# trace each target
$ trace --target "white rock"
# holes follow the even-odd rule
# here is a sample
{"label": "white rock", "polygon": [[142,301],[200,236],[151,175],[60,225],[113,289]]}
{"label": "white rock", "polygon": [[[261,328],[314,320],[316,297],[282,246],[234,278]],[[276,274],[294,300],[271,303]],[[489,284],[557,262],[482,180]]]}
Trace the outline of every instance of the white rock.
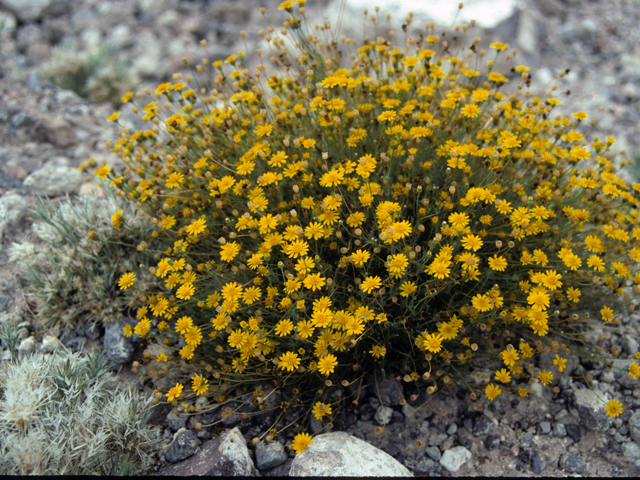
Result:
{"label": "white rock", "polygon": [[379,406],[374,416],[374,420],[380,425],[385,425],[389,424],[393,415],[394,410],[392,408],[384,406]]}
{"label": "white rock", "polygon": [[389,455],[362,440],[342,432],[334,432],[320,435],[316,437],[306,450],[296,456],[293,461],[288,475],[292,476],[413,476],[409,470]]}
{"label": "white rock", "polygon": [[14,14],[22,21],[26,23],[35,21],[39,18],[42,12],[50,5],[51,1],[49,0],[0,0],[0,6],[2,6]]}
{"label": "white rock", "polygon": [[40,350],[48,353],[53,352],[57,348],[61,346],[59,339],[52,335],[49,334],[44,336]]}
{"label": "white rock", "polygon": [[257,444],[255,449],[256,465],[259,470],[263,470],[276,467],[284,463],[288,459],[283,445],[277,441],[272,441],[268,443],[262,441]]}
{"label": "white rock", "polygon": [[250,453],[247,448],[246,442],[239,429],[235,427],[224,436],[218,448],[219,453],[233,462],[236,475],[247,476],[254,476],[257,471],[252,461]]}
{"label": "white rock", "polygon": [[16,193],[9,193],[0,198],[0,237],[1,237],[7,226],[18,226],[21,220],[25,217],[27,209],[27,204],[25,199],[20,195]]}
{"label": "white rock", "polygon": [[47,165],[32,173],[25,179],[24,184],[27,190],[31,193],[43,195],[44,194],[50,197],[54,197],[77,193],[83,182],[81,173],[76,169],[65,166]]}
{"label": "white rock", "polygon": [[29,338],[23,339],[18,347],[18,351],[25,352],[30,352],[34,351],[35,345],[35,340],[34,338],[30,336]]}
{"label": "white rock", "polygon": [[472,456],[471,452],[466,448],[462,446],[458,446],[444,452],[440,460],[440,464],[446,469],[451,472],[457,472],[463,464],[470,460]]}

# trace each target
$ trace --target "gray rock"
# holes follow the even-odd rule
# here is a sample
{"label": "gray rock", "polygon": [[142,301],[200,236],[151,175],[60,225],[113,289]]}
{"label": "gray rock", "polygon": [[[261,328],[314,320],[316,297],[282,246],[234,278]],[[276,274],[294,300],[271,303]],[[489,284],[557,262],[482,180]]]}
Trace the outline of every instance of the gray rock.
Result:
{"label": "gray rock", "polygon": [[438,462],[439,462],[442,456],[440,449],[436,446],[429,446],[431,447],[427,447],[425,451],[428,456],[432,459]]}
{"label": "gray rock", "polygon": [[186,460],[176,464],[163,467],[157,474],[161,476],[258,476],[259,474],[254,465],[244,439],[238,428],[234,428],[226,433],[205,443],[196,454]]}
{"label": "gray rock", "polygon": [[621,340],[622,344],[623,351],[629,356],[633,355],[638,352],[639,346],[638,342],[635,339],[628,335],[624,335]]}
{"label": "gray rock", "polygon": [[519,438],[519,442],[521,447],[530,447],[533,438],[533,434],[530,432],[524,432]]}
{"label": "gray rock", "polygon": [[39,121],[34,127],[32,133],[32,137],[35,141],[42,142],[47,142],[59,148],[65,148],[78,144],[78,139],[75,130],[65,121],[61,117],[53,120],[45,119]]}
{"label": "gray rock", "polygon": [[283,445],[277,441],[272,441],[268,443],[262,441],[256,445],[255,450],[256,465],[259,471],[260,470],[270,469],[283,464],[288,458]]}
{"label": "gray rock", "polygon": [[581,438],[581,433],[580,426],[576,424],[566,424],[564,425],[568,436],[573,439],[576,443],[580,442]]}
{"label": "gray rock", "polygon": [[374,416],[374,420],[380,425],[386,425],[390,423],[393,416],[394,411],[392,408],[384,406],[379,406]]}
{"label": "gray rock", "polygon": [[570,473],[576,473],[580,474],[585,472],[586,468],[586,464],[583,458],[577,455],[570,454],[566,453],[561,456],[559,460],[559,468],[566,471]]}
{"label": "gray rock", "polygon": [[560,423],[555,423],[553,426],[553,436],[558,438],[562,438],[567,436],[567,433],[564,425]]}
{"label": "gray rock", "polygon": [[440,476],[442,471],[442,467],[432,459],[421,456],[415,457],[411,456],[404,459],[404,465],[411,470],[414,474],[422,476]]}
{"label": "gray rock", "polygon": [[28,176],[24,181],[24,186],[30,193],[35,194],[46,195],[50,197],[54,197],[77,193],[83,182],[81,173],[76,169],[66,166],[47,165],[37,170]]}
{"label": "gray rock", "polygon": [[528,9],[524,9],[520,13],[518,21],[517,44],[520,49],[526,53],[532,55],[536,53],[538,48],[537,33],[537,26],[534,18]]}
{"label": "gray rock", "polygon": [[168,414],[166,418],[166,423],[172,430],[177,431],[184,429],[187,423],[188,419],[187,415],[179,415],[174,414],[172,409]]}
{"label": "gray rock", "polygon": [[542,398],[544,395],[544,389],[543,385],[539,382],[535,382],[535,383],[529,385],[531,396],[537,398]]}
{"label": "gray rock", "polygon": [[410,471],[388,454],[361,440],[342,432],[335,432],[318,435],[313,441],[307,449],[296,456],[291,465],[290,476],[412,476]]}
{"label": "gray rock", "polygon": [[446,469],[450,472],[457,472],[461,467],[461,466],[472,458],[471,452],[466,448],[462,446],[458,446],[444,452],[440,460],[440,464]]}
{"label": "gray rock", "polygon": [[492,431],[495,425],[494,421],[493,421],[484,414],[475,420],[473,428],[473,435],[476,437],[488,434]]}
{"label": "gray rock", "polygon": [[627,442],[622,445],[622,449],[623,455],[627,458],[637,466],[640,466],[640,446],[635,442]]}
{"label": "gray rock", "polygon": [[453,435],[457,433],[458,428],[457,424],[453,423],[447,429],[446,433],[449,435]]}
{"label": "gray rock", "polygon": [[99,325],[96,323],[91,323],[93,324],[88,324],[84,326],[84,335],[90,339],[95,340],[99,338],[100,338],[101,334]]}
{"label": "gray rock", "polygon": [[402,393],[402,386],[399,382],[394,380],[390,377],[387,377],[377,385],[377,390],[381,404],[388,407],[398,406],[404,397]]}
{"label": "gray rock", "polygon": [[0,5],[12,13],[23,22],[27,23],[37,21],[45,9],[50,6],[52,0],[0,0]]}
{"label": "gray rock", "polygon": [[172,443],[164,450],[165,459],[171,463],[175,463],[190,457],[196,453],[199,443],[200,443],[197,437],[189,430],[182,428],[175,433]]}
{"label": "gray rock", "polygon": [[550,433],[551,433],[551,426],[549,422],[548,421],[544,421],[539,424],[541,433],[546,435]]}
{"label": "gray rock", "polygon": [[543,472],[545,468],[545,464],[543,459],[541,455],[537,452],[532,455],[530,464],[534,474],[539,475]]}
{"label": "gray rock", "polygon": [[103,342],[104,346],[104,353],[113,365],[117,366],[129,361],[133,355],[134,349],[134,342],[140,341],[133,336],[129,338],[125,337],[123,331],[125,324],[135,326],[138,320],[126,317],[125,318],[109,324],[105,328],[105,333]]}
{"label": "gray rock", "polygon": [[582,424],[586,429],[603,432],[610,428],[612,422],[612,418],[607,416],[604,408],[606,403],[609,399],[607,394],[597,394],[590,389],[586,388],[578,389],[574,385],[572,389],[567,391],[568,397],[577,410]]}
{"label": "gray rock", "polygon": [[25,218],[27,210],[27,204],[25,199],[20,195],[16,193],[9,193],[0,198],[0,238],[7,227],[17,227],[22,221]]}
{"label": "gray rock", "polygon": [[603,371],[599,378],[599,381],[605,383],[614,383],[615,381],[615,376],[614,372],[608,369],[604,371]]}
{"label": "gray rock", "polygon": [[636,443],[640,444],[640,410],[638,410],[629,418],[627,426],[630,432],[630,436]]}
{"label": "gray rock", "polygon": [[500,444],[500,438],[498,435],[490,434],[485,437],[485,438],[483,443],[485,448],[490,451],[499,448]]}

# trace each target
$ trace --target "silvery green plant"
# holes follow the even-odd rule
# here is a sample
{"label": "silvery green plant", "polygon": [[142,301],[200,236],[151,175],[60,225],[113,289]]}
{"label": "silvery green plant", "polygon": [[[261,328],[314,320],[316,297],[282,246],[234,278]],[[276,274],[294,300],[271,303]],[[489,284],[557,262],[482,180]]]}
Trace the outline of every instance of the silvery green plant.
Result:
{"label": "silvery green plant", "polygon": [[[142,237],[140,232],[148,232],[150,226],[136,215],[131,205],[124,205],[119,198],[107,191],[106,196],[83,196],[73,201],[68,199],[56,204],[49,200],[40,200],[31,212],[33,236],[30,240],[12,244],[9,254],[11,260],[18,262],[27,283],[26,291],[27,299],[35,304],[40,324],[47,328],[73,328],[79,324],[108,324],[121,318],[127,308],[135,309],[141,306],[140,291],[135,289],[119,290],[117,283],[122,274],[147,265],[148,253],[138,251],[137,247]],[[146,291],[154,277],[147,273],[142,273],[137,284],[140,290]],[[124,224],[119,228],[115,228],[110,220],[112,214],[122,208]]]}
{"label": "silvery green plant", "polygon": [[125,64],[109,45],[103,45],[99,47],[92,47],[79,53],[63,47],[54,48],[50,59],[42,68],[43,75],[62,88],[72,90],[82,97],[93,103],[110,102],[118,107],[122,104],[121,97],[129,90],[133,89],[137,82]]}
{"label": "silvery green plant", "polygon": [[106,358],[100,352],[86,356],[60,351],[52,355],[24,357],[5,363],[0,371],[0,475],[91,475],[95,474],[130,475],[143,473],[151,467],[153,451],[160,440],[159,428],[147,424],[151,412],[149,399],[143,400],[135,389],[118,390]]}

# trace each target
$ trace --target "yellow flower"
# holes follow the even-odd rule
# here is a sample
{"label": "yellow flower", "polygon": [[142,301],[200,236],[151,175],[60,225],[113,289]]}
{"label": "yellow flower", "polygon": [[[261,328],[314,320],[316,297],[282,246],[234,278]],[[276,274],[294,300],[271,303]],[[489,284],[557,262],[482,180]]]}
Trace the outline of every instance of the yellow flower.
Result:
{"label": "yellow flower", "polygon": [[502,390],[497,386],[492,383],[485,388],[485,394],[490,401],[493,401],[496,397],[502,393]]}
{"label": "yellow flower", "polygon": [[119,229],[122,223],[123,209],[121,209],[113,213],[111,219],[114,227]]}
{"label": "yellow flower", "polygon": [[370,257],[370,253],[368,251],[364,251],[360,249],[359,249],[354,253],[350,256],[352,263],[354,263],[356,267],[362,267],[368,261]]}
{"label": "yellow flower", "polygon": [[176,321],[175,330],[177,332],[181,334],[185,333],[193,324],[193,320],[189,317],[188,316],[184,316],[182,317]]}
{"label": "yellow flower", "polygon": [[370,293],[381,286],[381,278],[378,276],[373,277],[367,276],[360,286],[361,290],[366,293]]}
{"label": "yellow flower", "polygon": [[588,118],[589,115],[587,113],[583,112],[574,112],[576,113],[572,113],[571,116],[581,121],[587,118]]}
{"label": "yellow flower", "polygon": [[538,378],[544,386],[547,386],[553,379],[553,374],[550,372],[543,370],[538,373]]}
{"label": "yellow flower", "polygon": [[172,401],[176,398],[180,397],[183,387],[184,386],[176,382],[176,385],[170,389],[166,395],[167,396],[167,400],[171,402]]}
{"label": "yellow flower", "polygon": [[334,355],[329,354],[320,358],[318,362],[318,369],[321,374],[326,375],[333,373],[336,365],[338,364],[337,359]]}
{"label": "yellow flower", "polygon": [[317,420],[322,420],[322,418],[326,415],[331,415],[332,411],[331,406],[318,401],[314,406],[312,412],[314,416]]}
{"label": "yellow flower", "polygon": [[117,121],[118,118],[120,114],[120,112],[114,112],[105,120],[109,122],[112,121]]}
{"label": "yellow flower", "polygon": [[376,358],[380,358],[385,356],[386,354],[386,348],[383,346],[373,346],[369,353]]}
{"label": "yellow flower", "polygon": [[111,171],[111,167],[110,166],[105,164],[100,167],[97,171],[95,175],[95,177],[99,177],[103,180],[108,176]]}
{"label": "yellow flower", "polygon": [[222,246],[220,252],[220,256],[221,260],[228,262],[232,261],[237,255],[240,251],[240,246],[235,242],[229,242]]}
{"label": "yellow flower", "polygon": [[494,257],[489,258],[489,265],[492,270],[499,271],[503,271],[506,269],[507,265],[507,261],[504,257],[496,255],[492,256]]}
{"label": "yellow flower", "polygon": [[483,243],[480,237],[476,235],[471,234],[463,237],[462,242],[463,247],[468,250],[477,251],[482,247]]}
{"label": "yellow flower", "polygon": [[567,359],[560,358],[558,354],[556,354],[556,358],[554,359],[553,364],[558,367],[559,372],[562,373],[566,366]]}
{"label": "yellow flower", "polygon": [[128,338],[133,334],[133,329],[131,325],[128,324],[124,326],[123,331],[124,336]]}
{"label": "yellow flower", "polygon": [[125,289],[133,285],[135,278],[135,274],[130,272],[123,274],[118,283],[119,286],[121,290]]}
{"label": "yellow flower", "polygon": [[324,286],[326,282],[325,278],[321,277],[321,275],[316,273],[317,274],[311,274],[306,277],[303,282],[306,288],[315,291],[320,289]]}
{"label": "yellow flower", "polygon": [[293,371],[297,369],[300,363],[300,360],[297,354],[288,351],[279,357],[279,365],[280,369],[289,371]]}
{"label": "yellow flower", "polygon": [[629,375],[636,379],[640,376],[640,367],[634,360],[629,366]]}
{"label": "yellow flower", "polygon": [[606,411],[608,416],[613,417],[617,417],[622,414],[623,410],[622,405],[618,400],[614,399],[613,399],[606,403],[605,410]]}
{"label": "yellow flower", "polygon": [[600,310],[600,312],[602,316],[604,321],[610,322],[612,321],[614,317],[614,313],[612,309],[610,307],[606,306]]}
{"label": "yellow flower", "polygon": [[314,442],[309,434],[305,433],[302,433],[295,436],[292,442],[292,449],[298,454],[302,453],[308,446]]}
{"label": "yellow flower", "polygon": [[496,372],[495,376],[496,380],[503,382],[501,383],[506,383],[510,381],[511,380],[511,376],[509,372],[505,369],[504,368]]}
{"label": "yellow flower", "polygon": [[195,287],[191,284],[182,284],[184,285],[180,286],[176,292],[176,297],[180,299],[188,299],[192,296],[195,291]]}
{"label": "yellow flower", "polygon": [[276,325],[275,329],[275,333],[279,336],[285,336],[289,334],[293,329],[293,323],[288,319],[284,319],[286,320],[282,320]]}
{"label": "yellow flower", "polygon": [[407,297],[417,289],[417,287],[414,282],[409,281],[404,283],[403,283],[400,288],[400,295],[404,297]]}
{"label": "yellow flower", "polygon": [[206,227],[206,221],[204,217],[202,217],[195,221],[186,228],[187,233],[191,234],[192,235],[197,235],[205,231]]}
{"label": "yellow flower", "polygon": [[208,380],[204,379],[201,374],[197,374],[191,377],[192,381],[192,389],[196,395],[201,395],[207,392],[209,387],[208,384]]}

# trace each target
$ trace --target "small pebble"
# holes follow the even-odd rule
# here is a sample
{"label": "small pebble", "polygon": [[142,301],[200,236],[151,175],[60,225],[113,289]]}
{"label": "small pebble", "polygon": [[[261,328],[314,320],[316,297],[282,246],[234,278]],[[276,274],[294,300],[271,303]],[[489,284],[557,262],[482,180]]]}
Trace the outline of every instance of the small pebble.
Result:
{"label": "small pebble", "polygon": [[549,422],[545,421],[544,421],[539,424],[541,433],[546,435],[550,433],[551,431],[551,425]]}

